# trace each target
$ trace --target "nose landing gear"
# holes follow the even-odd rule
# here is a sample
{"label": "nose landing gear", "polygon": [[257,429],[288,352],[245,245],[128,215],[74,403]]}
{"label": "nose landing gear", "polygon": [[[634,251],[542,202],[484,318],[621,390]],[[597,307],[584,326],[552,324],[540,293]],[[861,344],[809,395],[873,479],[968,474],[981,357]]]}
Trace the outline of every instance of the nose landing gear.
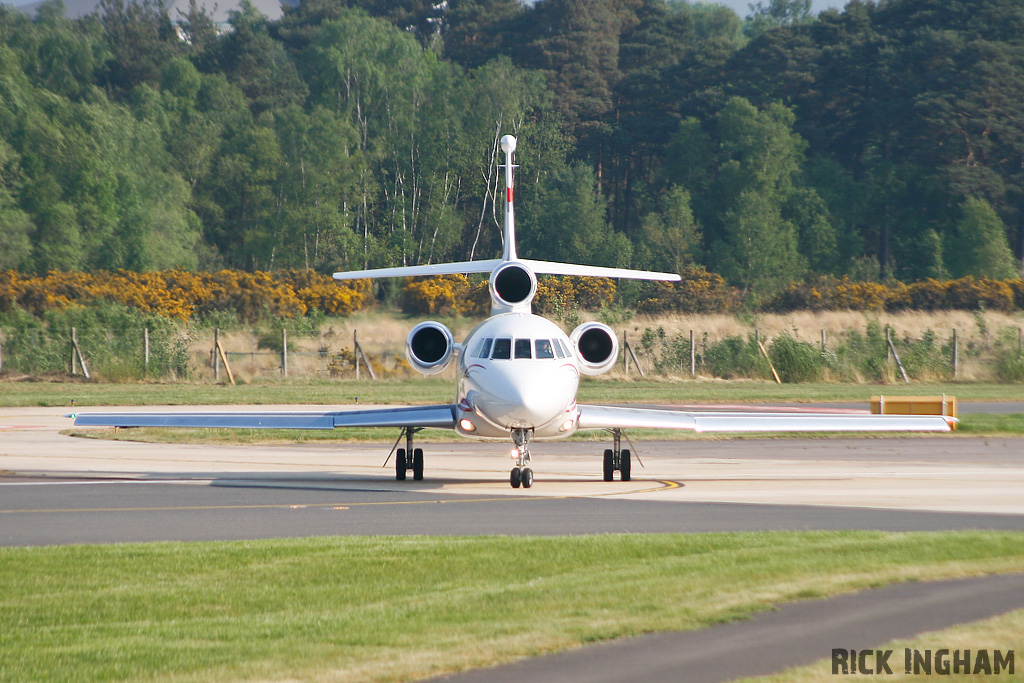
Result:
{"label": "nose landing gear", "polygon": [[518,453],[515,466],[510,472],[510,483],[513,488],[528,488],[532,487],[534,478],[532,469],[528,465],[531,459],[528,444],[531,434],[531,430],[520,428],[512,428],[511,437]]}

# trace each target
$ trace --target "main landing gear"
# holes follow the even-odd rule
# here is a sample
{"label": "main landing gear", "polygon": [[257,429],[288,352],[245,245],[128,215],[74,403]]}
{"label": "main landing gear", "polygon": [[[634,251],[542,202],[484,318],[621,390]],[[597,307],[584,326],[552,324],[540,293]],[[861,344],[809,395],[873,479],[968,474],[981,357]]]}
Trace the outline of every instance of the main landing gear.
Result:
{"label": "main landing gear", "polygon": [[513,428],[510,434],[518,454],[516,458],[516,465],[510,472],[510,483],[513,488],[528,488],[532,487],[534,478],[532,469],[527,466],[531,461],[528,445],[531,434],[530,430],[519,428]]}
{"label": "main landing gear", "polygon": [[396,480],[401,481],[406,480],[408,471],[412,469],[414,481],[423,481],[423,471],[424,465],[423,450],[419,448],[413,448],[413,435],[423,428],[405,427],[395,444],[399,443],[404,435],[406,442],[406,448],[397,448],[396,459]]}
{"label": "main landing gear", "polygon": [[621,449],[621,429],[616,428],[611,430],[613,437],[613,449],[605,449],[604,454],[603,471],[604,481],[609,482],[614,480],[614,471],[620,471],[620,476],[622,481],[626,482],[630,481],[631,475],[631,454],[630,449]]}

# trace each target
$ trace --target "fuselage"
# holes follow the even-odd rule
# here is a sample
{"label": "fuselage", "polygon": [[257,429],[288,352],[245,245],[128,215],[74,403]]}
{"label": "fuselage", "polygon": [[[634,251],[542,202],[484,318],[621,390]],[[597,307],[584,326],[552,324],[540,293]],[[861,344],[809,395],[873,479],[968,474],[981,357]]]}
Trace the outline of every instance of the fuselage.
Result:
{"label": "fuselage", "polygon": [[471,331],[462,346],[457,365],[458,373],[456,431],[465,436],[508,440],[511,429],[532,429],[533,438],[558,438],[568,436],[576,430],[578,414],[576,399],[580,373],[573,347],[567,335],[553,322],[531,313],[511,312],[490,317]]}

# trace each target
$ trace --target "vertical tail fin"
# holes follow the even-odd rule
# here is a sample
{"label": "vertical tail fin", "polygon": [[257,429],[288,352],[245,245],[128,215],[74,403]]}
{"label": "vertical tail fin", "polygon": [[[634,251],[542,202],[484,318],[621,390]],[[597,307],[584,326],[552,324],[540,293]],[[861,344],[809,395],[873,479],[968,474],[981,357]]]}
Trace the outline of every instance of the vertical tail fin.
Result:
{"label": "vertical tail fin", "polygon": [[504,240],[503,261],[517,260],[517,256],[515,236],[515,226],[513,192],[513,171],[516,167],[513,162],[513,157],[517,142],[516,138],[511,135],[504,135],[500,141],[500,146],[505,155],[505,163],[502,165],[505,169],[506,203],[504,225]]}

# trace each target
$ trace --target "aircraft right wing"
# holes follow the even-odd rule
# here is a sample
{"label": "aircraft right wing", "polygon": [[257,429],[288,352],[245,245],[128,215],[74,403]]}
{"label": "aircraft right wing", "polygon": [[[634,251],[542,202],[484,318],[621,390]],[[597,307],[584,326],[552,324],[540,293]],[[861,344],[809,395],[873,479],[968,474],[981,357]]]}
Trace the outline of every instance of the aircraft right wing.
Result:
{"label": "aircraft right wing", "polygon": [[814,413],[807,412],[777,413],[696,411],[680,411],[592,405],[579,405],[579,429],[645,428],[690,430],[698,433],[717,432],[819,432],[934,431],[950,432],[957,419],[949,416],[850,414]]}
{"label": "aircraft right wing", "polygon": [[162,411],[92,412],[73,414],[76,426],[154,427],[237,428],[328,430],[338,427],[426,427],[455,429],[455,404],[435,405],[320,412],[313,411]]}

